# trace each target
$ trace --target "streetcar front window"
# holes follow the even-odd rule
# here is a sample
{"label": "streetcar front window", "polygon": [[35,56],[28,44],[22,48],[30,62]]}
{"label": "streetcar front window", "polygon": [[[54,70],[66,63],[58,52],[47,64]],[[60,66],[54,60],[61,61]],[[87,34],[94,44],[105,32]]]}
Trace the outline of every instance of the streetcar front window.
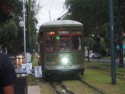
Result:
{"label": "streetcar front window", "polygon": [[81,40],[82,36],[79,30],[79,32],[75,32],[71,31],[73,32],[66,31],[61,33],[59,32],[47,32],[46,35],[45,40],[46,38],[46,52],[61,51],[77,51],[81,50]]}
{"label": "streetcar front window", "polygon": [[70,46],[71,42],[70,44],[70,38],[66,37],[61,37],[59,41],[59,50],[62,51],[66,51],[70,50]]}

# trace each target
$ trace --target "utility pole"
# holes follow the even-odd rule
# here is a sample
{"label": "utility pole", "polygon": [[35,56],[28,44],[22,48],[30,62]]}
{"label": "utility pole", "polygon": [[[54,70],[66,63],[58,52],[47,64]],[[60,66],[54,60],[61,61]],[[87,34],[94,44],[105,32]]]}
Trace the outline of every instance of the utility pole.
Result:
{"label": "utility pole", "polygon": [[112,81],[112,85],[115,85],[116,83],[116,72],[115,59],[115,48],[114,50],[115,46],[114,48],[115,43],[114,45],[115,41],[114,43],[114,23],[113,10],[113,1],[111,0],[109,0],[109,11],[110,25],[110,31],[111,45],[111,75]]}
{"label": "utility pole", "polygon": [[27,48],[27,50],[29,46],[28,41],[28,36],[29,26],[28,22],[29,23],[28,19],[29,17],[28,16],[29,12],[28,7],[29,5],[27,4],[29,4],[28,0],[26,0],[26,24],[25,22],[26,26],[26,38]]}
{"label": "utility pole", "polygon": [[24,0],[23,1],[23,24],[24,36],[24,50],[25,62],[26,65],[26,33],[25,20],[25,15],[26,9],[25,8],[25,4]]}

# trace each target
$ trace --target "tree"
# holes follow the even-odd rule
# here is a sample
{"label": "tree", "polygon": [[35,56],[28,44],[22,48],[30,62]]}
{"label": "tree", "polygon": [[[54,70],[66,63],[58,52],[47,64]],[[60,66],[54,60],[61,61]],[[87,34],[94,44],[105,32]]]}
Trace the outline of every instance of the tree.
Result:
{"label": "tree", "polygon": [[116,30],[117,36],[118,34],[117,40],[119,40],[116,45],[119,45],[119,49],[120,47],[119,52],[119,67],[123,68],[124,64],[123,63],[123,38],[122,38],[124,30],[125,30],[124,26],[125,22],[124,18],[125,14],[124,15],[125,11],[124,13],[125,6],[124,8],[125,1],[121,0],[117,0],[119,1],[115,0],[114,3],[115,7],[114,5],[115,11],[115,21],[116,23],[115,24],[117,28],[116,27],[117,32]]}
{"label": "tree", "polygon": [[37,37],[36,39],[37,35],[36,30],[37,32],[36,26],[38,22],[36,18],[34,17],[36,16],[38,12],[41,8],[39,4],[40,4],[40,0],[38,4],[36,0],[31,0],[33,1],[29,0],[28,5],[28,11],[27,16],[28,14],[27,18],[28,16],[27,21],[28,19],[27,24],[27,49],[32,52],[36,45],[36,41]]}
{"label": "tree", "polygon": [[[103,38],[105,40],[103,36],[104,33],[106,33],[105,36],[109,30],[105,32],[103,29],[102,30],[104,24],[108,23],[108,4],[107,4],[108,2],[104,0],[66,0],[65,4],[67,9],[68,9],[70,15],[70,19],[76,20],[82,22],[84,26],[84,37],[88,37],[92,35],[93,35],[93,38],[92,39],[97,42],[96,46],[98,46],[98,47],[101,51],[103,47],[100,46],[101,40]],[[100,52],[99,49],[98,52]]]}
{"label": "tree", "polygon": [[17,38],[18,34],[18,29],[15,22],[13,20],[9,20],[6,22],[7,23],[3,25],[0,31],[0,41],[1,49],[2,47],[4,51],[6,48],[6,51],[12,52],[12,51],[14,47],[14,45],[12,45],[16,38]]}
{"label": "tree", "polygon": [[[21,9],[20,5],[21,5],[19,1],[17,0],[1,0],[0,3],[0,25],[2,22],[2,24],[9,19],[13,19],[12,18],[19,15],[19,13],[22,13],[20,12],[19,11],[20,7]],[[16,15],[15,16],[15,14],[16,14]]]}
{"label": "tree", "polygon": [[[13,54],[22,53],[23,51],[23,47],[24,49],[23,44],[24,46],[23,41],[23,28],[21,27],[19,27],[19,23],[22,18],[23,18],[22,9],[23,4],[22,1],[16,0],[1,0],[0,3],[0,48],[4,49],[7,48],[9,53]],[[28,10],[30,10],[29,14],[31,14],[27,16],[29,19],[28,25],[29,27],[28,32],[29,30],[30,34],[28,33],[26,34],[28,38],[27,41],[30,40],[31,43],[32,41],[32,45],[28,46],[29,47],[33,45],[34,46],[36,39],[36,27],[37,21],[35,17],[35,13],[39,12],[38,11],[35,4],[35,0],[28,0],[32,2],[30,4],[28,1],[29,6]]]}
{"label": "tree", "polygon": [[[20,41],[20,36],[18,31],[20,30],[18,25],[19,21],[18,17],[21,15],[21,3],[17,0],[1,0],[0,3],[0,29],[1,27],[0,32],[0,44],[1,50],[5,51],[3,50],[5,50],[12,54],[14,54],[16,51],[17,46],[16,48],[15,45],[18,44],[18,42],[16,42],[18,38]],[[22,42],[21,40],[20,42]]]}
{"label": "tree", "polygon": [[84,38],[83,41],[84,44],[87,48],[88,61],[89,63],[90,61],[90,57],[89,59],[90,50],[94,47],[92,46],[96,43],[95,42],[92,38],[88,37]]}

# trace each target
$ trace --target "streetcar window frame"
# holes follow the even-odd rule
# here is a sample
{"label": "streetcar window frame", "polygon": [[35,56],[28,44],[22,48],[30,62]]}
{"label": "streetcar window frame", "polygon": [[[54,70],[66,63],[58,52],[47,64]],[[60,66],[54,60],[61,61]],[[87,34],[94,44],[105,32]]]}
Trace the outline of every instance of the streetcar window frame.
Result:
{"label": "streetcar window frame", "polygon": [[[82,31],[49,31],[45,32],[45,51],[48,52],[52,52],[59,51],[63,52],[70,51],[81,51],[82,49],[82,45],[81,47],[82,43],[81,45],[82,35]],[[65,51],[63,48],[62,51],[60,46],[63,45],[59,43],[64,42],[65,40],[66,44],[67,42],[69,47],[66,47]],[[59,39],[56,39],[56,36],[59,36]],[[79,43],[77,36],[78,38],[79,36],[80,41]],[[74,46],[77,44],[77,47]],[[78,46],[78,45],[80,45],[79,49]],[[75,40],[76,39],[78,40]],[[73,43],[74,42],[76,43]]]}

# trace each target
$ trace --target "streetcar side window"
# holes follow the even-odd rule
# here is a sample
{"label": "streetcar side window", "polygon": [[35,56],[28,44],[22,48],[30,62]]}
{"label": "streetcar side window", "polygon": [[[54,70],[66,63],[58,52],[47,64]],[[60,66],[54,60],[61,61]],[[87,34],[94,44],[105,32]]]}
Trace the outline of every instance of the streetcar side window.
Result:
{"label": "streetcar side window", "polygon": [[48,52],[52,52],[53,50],[54,45],[53,44],[53,37],[47,37],[46,44],[46,49]]}
{"label": "streetcar side window", "polygon": [[46,51],[49,52],[53,52],[54,48],[54,42],[55,32],[47,32],[46,35]]}

